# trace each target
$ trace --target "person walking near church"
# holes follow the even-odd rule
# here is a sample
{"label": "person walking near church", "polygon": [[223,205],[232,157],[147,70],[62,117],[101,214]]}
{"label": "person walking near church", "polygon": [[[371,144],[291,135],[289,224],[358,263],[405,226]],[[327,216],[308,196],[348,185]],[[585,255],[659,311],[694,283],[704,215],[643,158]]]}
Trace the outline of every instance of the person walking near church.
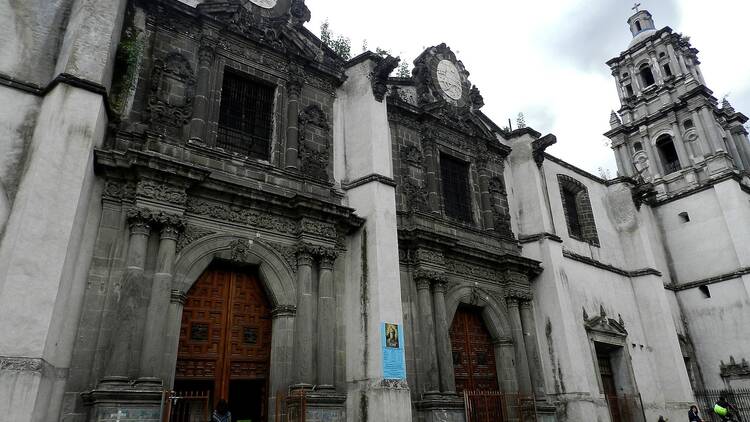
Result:
{"label": "person walking near church", "polygon": [[689,422],[703,422],[703,419],[699,416],[698,407],[694,405],[693,404],[690,408],[689,413],[688,411]]}
{"label": "person walking near church", "polygon": [[222,399],[217,403],[216,408],[212,413],[211,422],[232,422],[232,417],[231,413],[229,410],[228,404],[226,400]]}

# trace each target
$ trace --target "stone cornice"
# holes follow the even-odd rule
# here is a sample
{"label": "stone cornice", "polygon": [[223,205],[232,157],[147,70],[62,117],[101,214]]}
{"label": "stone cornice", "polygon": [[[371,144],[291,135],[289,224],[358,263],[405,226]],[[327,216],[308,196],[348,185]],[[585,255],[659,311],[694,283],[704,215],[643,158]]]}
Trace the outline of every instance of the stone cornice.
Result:
{"label": "stone cornice", "polygon": [[548,239],[555,242],[561,243],[564,241],[558,235],[546,232],[539,233],[528,235],[519,235],[519,243],[523,244],[536,242],[544,239]]}
{"label": "stone cornice", "polygon": [[341,186],[343,190],[350,190],[369,183],[374,182],[378,182],[389,186],[396,187],[396,183],[394,179],[389,177],[374,173],[369,175],[364,176],[349,182],[342,182]]}
{"label": "stone cornice", "polygon": [[647,268],[632,270],[627,270],[616,267],[582,255],[577,254],[569,250],[563,249],[563,256],[569,259],[573,260],[598,268],[623,276],[631,278],[652,275],[661,277],[662,273],[655,269],[651,268]]}
{"label": "stone cornice", "polygon": [[674,283],[666,287],[668,289],[676,292],[696,288],[701,286],[713,284],[734,279],[742,278],[742,276],[750,274],[750,267],[742,267],[730,272],[711,277],[679,284]]}

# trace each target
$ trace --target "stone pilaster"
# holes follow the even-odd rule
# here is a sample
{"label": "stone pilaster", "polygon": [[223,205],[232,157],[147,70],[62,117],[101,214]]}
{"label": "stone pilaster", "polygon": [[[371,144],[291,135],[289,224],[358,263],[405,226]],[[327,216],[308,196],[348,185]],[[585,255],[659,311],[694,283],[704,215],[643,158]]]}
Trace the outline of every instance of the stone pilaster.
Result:
{"label": "stone pilaster", "polygon": [[704,153],[703,156],[713,154],[713,150],[702,120],[697,110],[693,110],[691,114],[693,122],[695,126],[698,133],[698,141]]}
{"label": "stone pilaster", "polygon": [[176,369],[175,363],[177,358],[181,325],[181,316],[187,298],[186,293],[179,290],[171,290],[170,294],[167,314],[166,335],[163,340],[164,344],[164,353],[161,359],[161,377],[164,381],[164,388],[172,388]]}
{"label": "stone pilaster", "polygon": [[312,387],[315,383],[314,356],[310,351],[310,346],[315,340],[314,336],[315,326],[314,303],[312,279],[312,270],[314,259],[312,248],[306,245],[300,245],[297,251],[297,317],[295,323],[294,350],[294,376],[293,382],[300,387]]}
{"label": "stone pilaster", "polygon": [[477,164],[479,178],[479,182],[481,207],[482,221],[485,229],[495,229],[495,224],[493,216],[490,190],[489,183],[490,177],[490,173],[487,167],[488,163],[487,157],[480,157],[480,158]]}
{"label": "stone pilaster", "polygon": [[653,178],[662,177],[664,173],[662,167],[661,160],[658,154],[655,150],[647,134],[644,134],[642,137],[641,142],[648,157],[649,161],[649,167],[652,177]]}
{"label": "stone pilaster", "polygon": [[532,387],[524,336],[519,307],[519,299],[515,297],[508,297],[506,300],[510,325],[515,349],[515,360],[519,392],[523,394],[532,394]]}
{"label": "stone pilaster", "polygon": [[700,109],[700,114],[703,119],[704,126],[704,130],[712,147],[713,152],[723,151],[725,150],[723,141],[719,135],[715,119],[712,113],[706,105]]}
{"label": "stone pilaster", "polygon": [[332,249],[322,249],[320,253],[320,268],[319,273],[317,335],[318,344],[317,367],[317,383],[320,389],[334,389],[335,349],[336,317],[336,306],[333,275],[334,262],[338,253]]}
{"label": "stone pilaster", "polygon": [[520,313],[527,359],[532,386],[535,395],[539,400],[545,397],[544,375],[542,370],[538,347],[532,301],[528,300],[520,301]]}
{"label": "stone pilaster", "polygon": [[[291,305],[281,305],[275,307],[272,311],[272,333],[273,331],[270,362],[269,387],[270,407],[269,405],[270,420],[275,420],[274,418],[279,417],[275,413],[277,406],[276,401],[277,397],[276,393],[280,391],[286,391],[290,384],[294,381],[292,378],[293,356],[293,343],[296,308]],[[279,403],[277,408],[281,409],[284,407],[284,403]]]}
{"label": "stone pilaster", "polygon": [[304,74],[302,70],[297,67],[292,70],[292,76],[287,83],[287,121],[286,138],[285,167],[289,169],[298,169],[299,147],[299,99],[304,83]]}
{"label": "stone pilaster", "polygon": [[184,228],[184,224],[180,217],[169,215],[160,215],[157,222],[161,224],[160,244],[158,251],[156,266],[151,288],[151,294],[147,312],[143,344],[141,354],[140,377],[159,377],[162,373],[161,368],[164,352],[166,327],[169,316],[169,305],[171,297],[171,287],[173,275],[173,268],[176,252],[176,243],[179,235]]}
{"label": "stone pilaster", "polygon": [[423,389],[423,393],[439,392],[440,386],[436,350],[434,321],[430,289],[431,281],[428,277],[418,275],[416,281],[419,311],[419,317],[421,340],[422,347],[419,354],[422,361],[422,372],[427,380],[421,382]]}
{"label": "stone pilaster", "polygon": [[135,376],[139,373],[137,366],[141,361],[135,358],[139,355],[145,320],[144,316],[147,306],[146,301],[142,299],[145,286],[144,280],[144,271],[148,242],[151,232],[152,217],[150,211],[142,209],[131,209],[128,213],[128,221],[130,229],[128,252],[126,263],[126,271],[122,280],[119,301],[117,307],[115,326],[111,341],[112,347],[105,375],[109,376],[126,377]]}
{"label": "stone pilaster", "polygon": [[692,164],[684,142],[679,124],[675,120],[671,125],[674,138],[673,140],[682,168],[688,167]]}
{"label": "stone pilaster", "polygon": [[452,349],[449,334],[449,329],[445,300],[446,284],[444,280],[436,280],[433,285],[433,300],[435,323],[435,332],[441,392],[450,394],[454,394],[456,390],[455,385],[454,370],[452,356]]}
{"label": "stone pilaster", "polygon": [[201,39],[201,43],[198,54],[198,63],[197,80],[193,106],[193,116],[190,125],[190,139],[194,139],[204,141],[206,133],[205,134],[206,121],[208,117],[208,100],[210,84],[211,68],[215,58],[215,40],[209,37],[205,36]]}
{"label": "stone pilaster", "polygon": [[438,154],[437,147],[433,139],[423,139],[422,143],[425,157],[425,174],[428,193],[428,204],[431,212],[437,213],[441,213],[440,190],[437,172],[439,167],[438,162]]}

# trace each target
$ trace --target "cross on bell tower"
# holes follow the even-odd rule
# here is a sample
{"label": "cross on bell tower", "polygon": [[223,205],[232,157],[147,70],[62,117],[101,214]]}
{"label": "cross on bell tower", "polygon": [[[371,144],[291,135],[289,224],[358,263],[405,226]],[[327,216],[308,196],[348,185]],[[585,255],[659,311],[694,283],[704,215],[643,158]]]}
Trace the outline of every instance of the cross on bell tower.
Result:
{"label": "cross on bell tower", "polygon": [[621,54],[607,62],[615,80],[621,104],[619,111],[610,116],[611,130],[604,134],[611,139],[617,161],[619,174],[653,183],[658,193],[665,197],[682,190],[706,183],[718,174],[740,170],[750,171],[750,143],[743,125],[749,119],[729,106],[721,106],[707,86],[701,71],[696,49],[691,46],[689,39],[667,27],[656,29],[652,15],[646,10],[639,10],[640,3],[634,3],[635,13],[627,20],[634,38]]}

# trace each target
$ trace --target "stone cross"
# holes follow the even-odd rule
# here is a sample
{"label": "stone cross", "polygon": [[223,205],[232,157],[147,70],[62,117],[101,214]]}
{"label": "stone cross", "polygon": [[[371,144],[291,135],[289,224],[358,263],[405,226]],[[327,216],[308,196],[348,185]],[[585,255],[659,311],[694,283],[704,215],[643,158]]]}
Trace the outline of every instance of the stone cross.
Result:
{"label": "stone cross", "polygon": [[641,3],[635,3],[634,7],[631,9],[634,10],[637,12],[639,11],[639,7],[641,6]]}

